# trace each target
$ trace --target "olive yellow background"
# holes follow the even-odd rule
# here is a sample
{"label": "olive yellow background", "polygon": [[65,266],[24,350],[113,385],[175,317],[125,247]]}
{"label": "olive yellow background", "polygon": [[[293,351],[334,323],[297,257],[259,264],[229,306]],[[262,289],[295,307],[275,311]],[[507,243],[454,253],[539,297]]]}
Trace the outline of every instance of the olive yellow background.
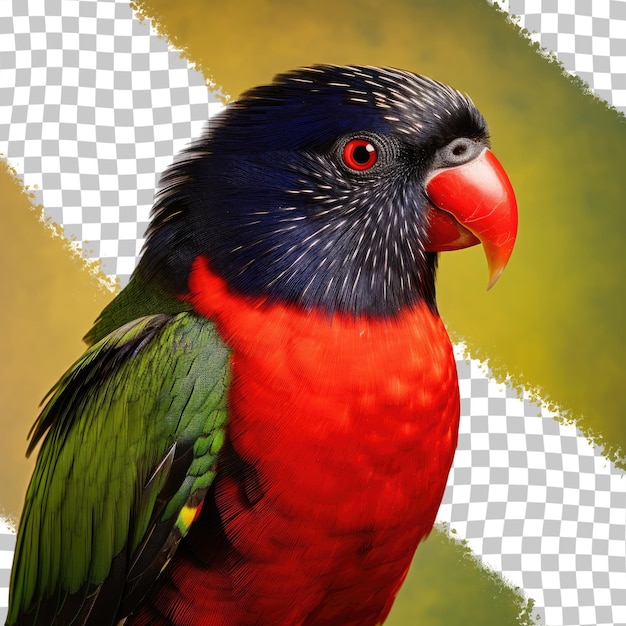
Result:
{"label": "olive yellow background", "polygon": [[[232,2],[149,0],[136,7],[142,15],[155,20],[159,30],[225,92],[234,96],[248,87],[270,80],[274,73],[300,65],[320,62],[389,65],[423,73],[448,83],[469,94],[489,121],[494,150],[516,189],[520,210],[520,232],[511,262],[496,287],[486,293],[486,267],[480,248],[442,255],[439,283],[440,310],[454,337],[468,342],[475,357],[488,358],[495,373],[536,390],[562,408],[588,435],[607,446],[607,455],[623,466],[626,435],[623,353],[626,346],[625,304],[626,258],[621,246],[626,228],[625,200],[626,121],[564,76],[560,68],[540,57],[495,8],[480,0],[298,0],[237,0]],[[53,238],[9,169],[1,168],[0,189],[3,203],[0,254],[3,269],[4,304],[0,309],[0,329],[3,351],[1,407],[3,418],[0,500],[7,514],[17,516],[31,467],[23,458],[26,437],[41,398],[83,348],[80,339],[110,296],[70,253],[62,238]],[[496,575],[484,570],[457,544],[438,531],[422,546],[388,623],[397,626],[404,624],[528,624],[532,609]]]}

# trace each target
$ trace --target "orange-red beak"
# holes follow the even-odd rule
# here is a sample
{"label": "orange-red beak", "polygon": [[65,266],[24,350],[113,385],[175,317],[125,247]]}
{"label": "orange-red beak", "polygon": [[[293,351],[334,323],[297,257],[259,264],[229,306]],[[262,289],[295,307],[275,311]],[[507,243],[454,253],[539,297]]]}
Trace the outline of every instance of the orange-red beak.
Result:
{"label": "orange-red beak", "polygon": [[487,260],[489,271],[488,290],[494,285],[504,269],[512,252],[517,232],[517,206],[513,189],[504,169],[491,151],[486,148],[477,158],[458,166],[438,170],[426,183],[426,192],[431,204],[429,211],[429,242],[425,248],[429,251],[442,251],[459,249],[482,243]]}

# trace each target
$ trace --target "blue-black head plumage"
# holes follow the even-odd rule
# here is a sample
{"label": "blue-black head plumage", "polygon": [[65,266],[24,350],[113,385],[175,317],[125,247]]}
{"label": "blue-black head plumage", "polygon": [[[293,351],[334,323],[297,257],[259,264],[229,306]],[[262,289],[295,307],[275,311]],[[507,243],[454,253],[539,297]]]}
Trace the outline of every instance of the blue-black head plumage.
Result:
{"label": "blue-black head plumage", "polygon": [[386,316],[422,301],[435,308],[434,276],[437,256],[425,250],[427,219],[424,180],[442,148],[460,136],[485,145],[488,141],[485,121],[469,99],[454,89],[425,77],[400,70],[357,66],[319,66],[278,75],[271,84],[250,89],[211,121],[205,134],[165,173],[155,206],[141,270],[158,274],[175,292],[184,293],[190,265],[198,255],[205,255],[215,272],[224,277],[233,290],[306,308],[320,308],[327,311]]}

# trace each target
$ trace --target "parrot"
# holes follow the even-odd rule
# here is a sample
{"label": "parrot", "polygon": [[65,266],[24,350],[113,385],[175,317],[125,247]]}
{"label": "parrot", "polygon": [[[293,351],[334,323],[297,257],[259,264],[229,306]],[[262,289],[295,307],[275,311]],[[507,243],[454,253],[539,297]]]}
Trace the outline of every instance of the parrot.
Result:
{"label": "parrot", "polygon": [[279,73],[268,84],[252,87],[223,109],[165,171],[158,186],[142,253],[128,284],[103,311],[86,336],[87,349],[50,391],[31,430],[27,455],[41,442],[18,528],[6,625],[139,626],[372,626],[384,623],[420,543],[433,528],[457,444],[460,410],[458,378],[452,344],[436,306],[435,279],[439,253],[482,244],[492,287],[509,261],[517,235],[517,205],[511,182],[491,150],[487,122],[468,96],[432,78],[393,67],[319,64]]}

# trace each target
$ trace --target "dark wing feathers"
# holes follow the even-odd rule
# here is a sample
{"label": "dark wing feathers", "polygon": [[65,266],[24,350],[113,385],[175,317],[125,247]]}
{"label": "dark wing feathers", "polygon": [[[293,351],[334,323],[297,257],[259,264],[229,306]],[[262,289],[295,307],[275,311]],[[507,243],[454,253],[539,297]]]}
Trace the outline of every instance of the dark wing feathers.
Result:
{"label": "dark wing feathers", "polygon": [[8,624],[49,625],[53,623],[112,625],[135,606],[168,562],[189,525],[188,508],[201,502],[214,476],[216,459],[224,437],[229,353],[210,322],[187,312],[176,315],[157,315],[138,319],[110,333],[87,351],[52,390],[34,429],[29,451],[45,436],[27,495],[19,530],[12,576]]}

